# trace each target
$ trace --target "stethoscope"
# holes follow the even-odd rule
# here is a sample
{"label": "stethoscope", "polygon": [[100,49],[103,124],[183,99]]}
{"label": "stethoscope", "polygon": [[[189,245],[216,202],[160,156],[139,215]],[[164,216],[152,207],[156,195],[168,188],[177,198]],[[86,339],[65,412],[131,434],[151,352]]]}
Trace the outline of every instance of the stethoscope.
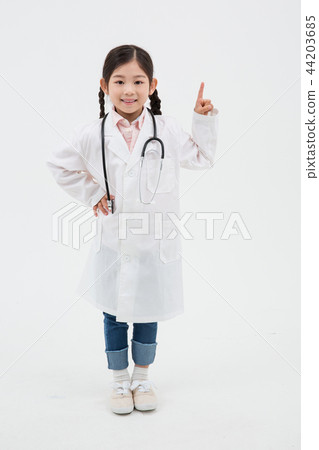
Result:
{"label": "stethoscope", "polygon": [[[164,145],[161,139],[157,137],[157,130],[155,117],[151,109],[147,107],[147,109],[150,113],[152,117],[153,123],[153,137],[150,138],[145,142],[141,153],[138,179],[139,191],[139,196],[140,202],[144,204],[148,204],[152,203],[152,201],[157,191],[160,179],[165,151],[164,150]],[[140,185],[141,173],[144,161],[145,154],[147,149],[147,145],[154,140],[159,142],[161,146],[161,154],[159,174],[155,190],[150,201],[145,203],[142,199]],[[105,161],[104,136],[104,126],[105,120],[109,113],[107,113],[104,117],[102,121],[101,128],[101,141],[102,155],[104,176],[107,195],[108,200],[107,201],[108,206],[111,210],[112,214],[114,207],[114,199],[110,199],[110,195],[109,188],[107,180],[106,166]],[[150,149],[149,152],[153,150]]]}

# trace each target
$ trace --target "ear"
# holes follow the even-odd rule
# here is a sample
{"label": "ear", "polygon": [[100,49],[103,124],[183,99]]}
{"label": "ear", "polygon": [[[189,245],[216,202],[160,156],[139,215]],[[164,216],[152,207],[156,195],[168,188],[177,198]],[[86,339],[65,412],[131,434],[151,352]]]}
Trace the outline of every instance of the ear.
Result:
{"label": "ear", "polygon": [[100,85],[105,94],[108,95],[108,92],[105,80],[103,79],[105,78],[101,78],[100,81]]}
{"label": "ear", "polygon": [[149,95],[152,95],[154,92],[157,86],[158,80],[155,78],[153,78],[150,86],[150,91]]}

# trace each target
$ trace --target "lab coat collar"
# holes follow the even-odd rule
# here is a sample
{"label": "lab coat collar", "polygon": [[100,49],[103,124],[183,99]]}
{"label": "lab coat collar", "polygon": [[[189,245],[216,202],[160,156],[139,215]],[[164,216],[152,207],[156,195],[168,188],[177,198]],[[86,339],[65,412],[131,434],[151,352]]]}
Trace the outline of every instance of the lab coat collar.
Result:
{"label": "lab coat collar", "polygon": [[[107,151],[111,151],[120,158],[127,164],[125,171],[128,171],[140,161],[141,154],[145,141],[153,136],[153,121],[150,112],[146,110],[144,121],[141,129],[140,130],[132,152],[130,153],[126,142],[117,126],[114,126],[112,114],[109,113],[105,121],[104,127],[105,149]],[[152,149],[152,143],[150,143],[147,148]]]}
{"label": "lab coat collar", "polygon": [[[137,122],[138,129],[141,130],[144,118],[147,110],[146,109],[145,104],[141,113],[141,114],[131,123],[134,124]],[[119,121],[123,119],[123,117],[116,111],[115,106],[113,103],[111,113],[113,117],[113,125],[116,126]]]}

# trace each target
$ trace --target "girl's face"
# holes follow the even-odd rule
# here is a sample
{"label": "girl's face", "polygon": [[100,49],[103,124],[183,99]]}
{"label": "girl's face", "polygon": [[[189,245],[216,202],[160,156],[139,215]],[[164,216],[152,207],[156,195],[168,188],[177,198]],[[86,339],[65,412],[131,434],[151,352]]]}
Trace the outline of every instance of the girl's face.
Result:
{"label": "girl's face", "polygon": [[[104,79],[100,79],[100,84],[103,91],[109,96],[111,101],[114,105],[118,113],[131,122],[135,120],[142,112],[143,106],[156,88],[157,84],[157,80],[154,77],[150,86],[149,80],[146,74],[139,66],[135,60],[134,60],[115,69],[110,78],[108,87],[107,87]],[[127,102],[124,100],[131,100],[131,102]]]}

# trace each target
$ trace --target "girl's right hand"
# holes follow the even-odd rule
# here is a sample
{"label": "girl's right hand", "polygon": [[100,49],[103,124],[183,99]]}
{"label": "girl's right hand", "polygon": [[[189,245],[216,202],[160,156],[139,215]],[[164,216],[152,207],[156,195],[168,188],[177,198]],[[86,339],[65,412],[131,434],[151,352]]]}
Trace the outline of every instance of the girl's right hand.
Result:
{"label": "girl's right hand", "polygon": [[[107,194],[93,207],[94,214],[97,218],[98,214],[98,209],[102,211],[103,213],[103,214],[107,215],[109,214],[107,213],[112,211],[108,209],[107,200],[108,199]],[[111,200],[112,199],[115,199],[114,195],[110,195]]]}

